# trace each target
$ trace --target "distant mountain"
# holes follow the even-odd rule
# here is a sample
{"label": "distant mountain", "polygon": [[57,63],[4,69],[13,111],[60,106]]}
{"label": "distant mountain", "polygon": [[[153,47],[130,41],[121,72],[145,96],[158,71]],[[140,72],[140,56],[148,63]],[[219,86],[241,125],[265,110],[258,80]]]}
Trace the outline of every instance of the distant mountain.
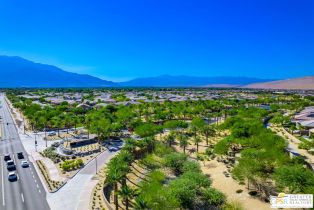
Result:
{"label": "distant mountain", "polygon": [[272,80],[259,79],[255,78],[243,77],[202,77],[186,76],[182,75],[180,76],[162,75],[155,77],[139,78],[124,82],[120,82],[118,86],[129,87],[238,87],[254,83],[271,81]]}
{"label": "distant mountain", "polygon": [[24,59],[20,57],[12,56],[0,56],[0,87],[66,87],[107,87],[116,86],[116,84],[110,81],[106,81],[93,76],[67,72],[55,66],[37,63]]}
{"label": "distant mountain", "polygon": [[273,81],[269,82],[252,84],[245,86],[247,88],[266,89],[295,89],[304,90],[302,89],[314,90],[314,76],[306,76],[308,77],[296,78],[284,80]]}
{"label": "distant mountain", "polygon": [[314,76],[293,79],[285,80],[270,80],[246,77],[205,77],[185,76],[183,75],[179,76],[163,75],[155,77],[139,78],[124,82],[117,83],[110,81],[103,80],[99,78],[88,75],[84,75],[65,71],[55,66],[37,63],[15,56],[0,56],[0,88],[4,88],[27,87],[31,88],[40,87],[46,88],[61,87],[227,87],[231,88],[236,87],[254,88],[275,89],[314,89]]}

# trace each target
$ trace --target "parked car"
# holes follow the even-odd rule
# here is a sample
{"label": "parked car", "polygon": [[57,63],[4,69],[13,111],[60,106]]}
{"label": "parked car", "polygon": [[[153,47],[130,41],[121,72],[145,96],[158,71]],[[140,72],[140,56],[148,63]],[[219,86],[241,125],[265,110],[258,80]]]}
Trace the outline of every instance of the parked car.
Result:
{"label": "parked car", "polygon": [[24,152],[18,152],[17,155],[18,159],[23,159],[24,158],[23,153]]}
{"label": "parked car", "polygon": [[25,161],[21,161],[21,165],[24,169],[25,168],[29,167],[29,165],[28,161],[24,160]]}
{"label": "parked car", "polygon": [[13,160],[8,160],[7,163],[7,169],[10,171],[17,169],[16,168],[15,164]]}
{"label": "parked car", "polygon": [[56,132],[54,131],[52,131],[48,133],[48,136],[55,136],[56,134]]}
{"label": "parked car", "polygon": [[108,146],[108,150],[111,152],[115,152],[119,150],[119,148],[115,147],[111,147],[113,146],[109,147]]}
{"label": "parked car", "polygon": [[8,180],[11,181],[16,181],[17,179],[17,177],[16,172],[9,172],[8,176]]}
{"label": "parked car", "polygon": [[11,158],[9,154],[5,154],[7,155],[4,155],[4,160],[6,161],[11,160]]}

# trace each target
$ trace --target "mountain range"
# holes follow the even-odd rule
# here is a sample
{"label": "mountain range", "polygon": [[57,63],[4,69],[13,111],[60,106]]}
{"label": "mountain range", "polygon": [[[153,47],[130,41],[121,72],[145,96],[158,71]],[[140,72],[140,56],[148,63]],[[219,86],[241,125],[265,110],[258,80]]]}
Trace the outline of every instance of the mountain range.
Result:
{"label": "mountain range", "polygon": [[109,87],[117,85],[111,81],[107,81],[88,75],[84,75],[73,73],[68,72],[61,69],[55,66],[37,63],[24,59],[20,57],[12,56],[0,56],[0,87],[6,87],[10,88],[19,87],[42,87],[46,88],[53,87]]}
{"label": "mountain range", "polygon": [[163,75],[155,77],[139,78],[124,82],[114,82],[101,79],[93,76],[68,72],[61,69],[55,66],[32,62],[23,58],[15,56],[0,56],[0,88],[16,88],[27,87],[31,88],[40,87],[46,88],[63,87],[237,87],[252,88],[275,89],[314,89],[314,77],[298,78],[294,84],[294,79],[286,80],[272,80],[244,77],[200,77],[180,75],[180,76]]}

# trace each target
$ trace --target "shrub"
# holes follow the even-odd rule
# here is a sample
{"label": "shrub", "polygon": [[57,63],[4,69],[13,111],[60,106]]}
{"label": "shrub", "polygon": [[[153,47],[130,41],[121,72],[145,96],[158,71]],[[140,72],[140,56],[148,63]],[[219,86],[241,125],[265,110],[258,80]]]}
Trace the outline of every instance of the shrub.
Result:
{"label": "shrub", "polygon": [[208,205],[212,205],[219,206],[225,203],[226,199],[225,195],[219,191],[213,188],[205,188],[207,189],[203,190],[203,195],[205,200]]}
{"label": "shrub", "polygon": [[201,171],[199,163],[195,161],[188,161],[184,162],[184,163],[182,167],[182,171],[183,173],[188,172],[199,172]]}
{"label": "shrub", "polygon": [[154,155],[150,154],[148,155],[144,158],[140,160],[141,165],[142,164],[149,169],[153,170],[158,168],[162,165],[158,162],[157,163],[156,157]]}
{"label": "shrub", "polygon": [[214,153],[218,154],[223,155],[227,154],[229,147],[229,143],[228,138],[226,138],[222,140],[217,143],[214,147]]}
{"label": "shrub", "polygon": [[82,159],[77,159],[73,160],[69,160],[63,161],[65,162],[60,165],[63,171],[69,171],[77,169],[83,165],[83,163]]}
{"label": "shrub", "polygon": [[154,171],[153,171],[149,174],[150,180],[150,181],[154,182],[158,182],[160,183],[164,181],[165,179],[165,175],[162,171],[156,170]]}
{"label": "shrub", "polygon": [[182,171],[183,164],[184,164],[187,158],[187,156],[183,154],[174,152],[169,154],[164,157],[165,162],[165,166],[168,167],[169,167],[175,171],[175,173],[180,174]]}

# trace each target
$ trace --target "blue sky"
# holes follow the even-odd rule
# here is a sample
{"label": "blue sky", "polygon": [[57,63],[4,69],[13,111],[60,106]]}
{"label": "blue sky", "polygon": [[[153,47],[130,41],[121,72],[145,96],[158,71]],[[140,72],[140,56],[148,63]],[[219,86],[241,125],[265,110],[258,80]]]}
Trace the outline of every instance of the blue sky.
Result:
{"label": "blue sky", "polygon": [[122,81],[130,78],[152,76],[164,74],[179,75],[210,76],[244,76],[264,78],[286,78],[310,75],[314,75],[314,0],[308,0],[214,0],[173,1],[169,0],[137,0],[129,1],[117,0],[113,1],[99,0],[29,0],[25,1],[15,0],[0,0],[0,54],[16,55],[39,62],[56,65],[68,71],[90,74],[115,81]]}

